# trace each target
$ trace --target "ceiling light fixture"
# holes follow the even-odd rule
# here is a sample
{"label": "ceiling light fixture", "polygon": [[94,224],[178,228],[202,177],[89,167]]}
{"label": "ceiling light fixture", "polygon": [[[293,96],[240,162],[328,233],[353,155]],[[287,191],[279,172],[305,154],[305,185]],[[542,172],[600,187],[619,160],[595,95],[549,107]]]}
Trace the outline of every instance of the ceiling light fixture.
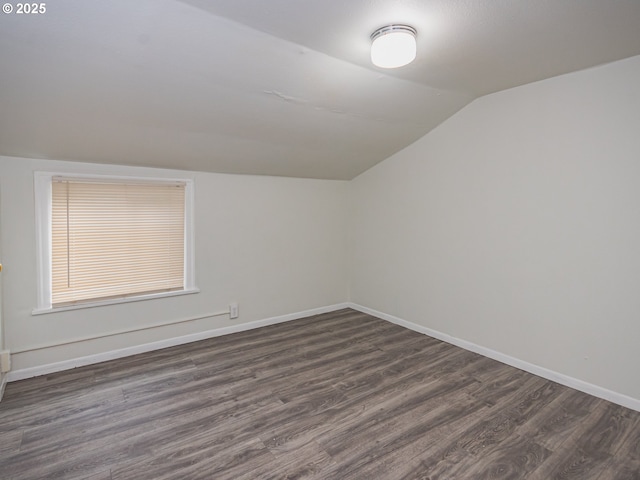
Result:
{"label": "ceiling light fixture", "polygon": [[377,29],[371,36],[372,43],[371,48],[371,60],[374,65],[383,68],[397,68],[411,63],[416,58],[416,31],[413,27],[405,25],[389,25]]}

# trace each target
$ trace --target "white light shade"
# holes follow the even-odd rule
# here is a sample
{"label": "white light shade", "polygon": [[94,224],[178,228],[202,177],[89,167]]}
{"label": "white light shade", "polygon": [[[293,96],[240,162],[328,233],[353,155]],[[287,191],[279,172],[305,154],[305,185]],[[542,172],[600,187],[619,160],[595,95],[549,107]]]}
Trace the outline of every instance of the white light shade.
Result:
{"label": "white light shade", "polygon": [[376,30],[371,36],[372,41],[371,52],[371,60],[374,65],[383,68],[397,68],[411,63],[416,58],[416,30],[411,27],[403,25],[390,25]]}

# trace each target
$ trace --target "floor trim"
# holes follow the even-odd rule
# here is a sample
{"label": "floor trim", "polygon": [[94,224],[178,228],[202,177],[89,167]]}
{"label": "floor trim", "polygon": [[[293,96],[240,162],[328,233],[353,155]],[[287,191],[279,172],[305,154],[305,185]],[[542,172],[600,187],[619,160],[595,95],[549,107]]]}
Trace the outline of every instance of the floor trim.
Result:
{"label": "floor trim", "polygon": [[20,380],[111,360],[215,337],[244,331],[294,320],[306,317],[335,311],[346,308],[350,308],[368,314],[470,351],[474,352],[547,379],[634,410],[640,411],[640,400],[607,389],[554,371],[467,341],[361,305],[349,302],[307,310],[236,325],[215,329],[149,343],[77,358],[55,363],[8,372],[0,381],[0,401],[7,383]]}
{"label": "floor trim", "polygon": [[294,320],[310,316],[331,312],[349,307],[348,302],[293,313],[211,330],[196,333],[116,350],[34,367],[11,371],[7,375],[4,383],[11,382],[84,366],[156,350],[184,344],[215,337],[244,331]]}
{"label": "floor trim", "polygon": [[487,357],[544,378],[597,397],[640,412],[640,400],[554,371],[470,342],[452,336],[376,310],[353,303],[348,303],[348,307],[353,309],[379,318],[440,340],[445,342]]}
{"label": "floor trim", "polygon": [[5,374],[0,374],[0,401],[2,400],[7,382],[7,375]]}

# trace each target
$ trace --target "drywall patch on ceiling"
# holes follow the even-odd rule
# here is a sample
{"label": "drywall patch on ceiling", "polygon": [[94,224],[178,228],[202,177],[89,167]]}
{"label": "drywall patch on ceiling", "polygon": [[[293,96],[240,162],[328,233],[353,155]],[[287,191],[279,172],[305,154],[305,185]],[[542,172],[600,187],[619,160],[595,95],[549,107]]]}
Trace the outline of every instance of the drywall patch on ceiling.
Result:
{"label": "drywall patch on ceiling", "polygon": [[307,102],[305,100],[291,96],[285,94],[281,92],[272,90],[264,90],[263,93],[274,96],[284,101],[296,104],[306,104]]}

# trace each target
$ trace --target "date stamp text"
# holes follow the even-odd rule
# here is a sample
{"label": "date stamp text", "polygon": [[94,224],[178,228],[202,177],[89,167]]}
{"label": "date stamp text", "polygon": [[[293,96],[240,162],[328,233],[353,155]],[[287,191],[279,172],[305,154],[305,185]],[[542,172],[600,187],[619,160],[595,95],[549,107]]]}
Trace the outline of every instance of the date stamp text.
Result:
{"label": "date stamp text", "polygon": [[46,3],[4,3],[2,6],[3,13],[8,14],[45,14],[47,9],[46,8]]}

